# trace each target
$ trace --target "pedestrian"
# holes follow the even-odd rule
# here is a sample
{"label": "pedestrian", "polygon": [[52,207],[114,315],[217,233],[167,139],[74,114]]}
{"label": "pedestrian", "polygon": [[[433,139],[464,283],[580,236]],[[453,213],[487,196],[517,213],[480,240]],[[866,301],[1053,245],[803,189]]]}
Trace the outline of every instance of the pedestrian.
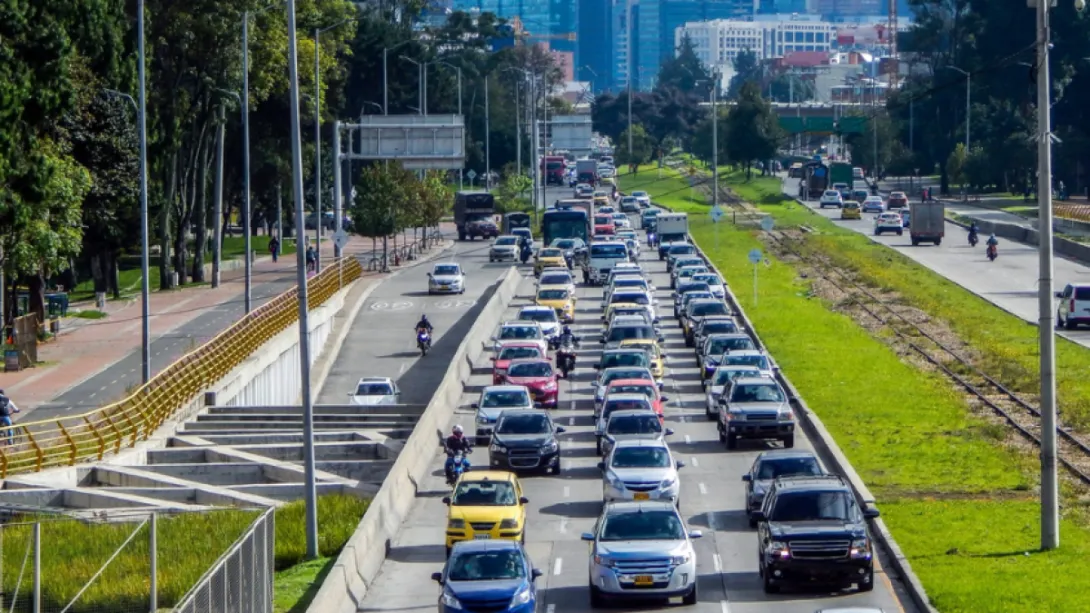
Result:
{"label": "pedestrian", "polygon": [[0,390],[0,425],[6,426],[7,441],[8,445],[14,445],[14,432],[12,416],[15,413],[19,413],[20,409],[4,394],[3,390]]}
{"label": "pedestrian", "polygon": [[269,249],[274,263],[278,261],[279,251],[280,247],[280,243],[277,236],[272,236],[269,241],[268,249]]}
{"label": "pedestrian", "polygon": [[305,258],[306,262],[307,270],[313,272],[316,265],[317,255],[313,245],[307,247],[305,254]]}

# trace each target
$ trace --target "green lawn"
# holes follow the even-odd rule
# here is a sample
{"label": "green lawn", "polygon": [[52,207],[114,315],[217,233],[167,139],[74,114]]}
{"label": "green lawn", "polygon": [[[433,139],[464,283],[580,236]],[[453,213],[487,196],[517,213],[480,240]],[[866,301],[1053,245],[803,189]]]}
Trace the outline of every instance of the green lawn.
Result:
{"label": "green lawn", "polygon": [[[813,410],[817,412],[877,499],[884,518],[942,613],[978,613],[1008,611],[1090,611],[1090,565],[1083,554],[1090,540],[1083,523],[1071,510],[1082,505],[1065,492],[1064,549],[1044,555],[1033,552],[1038,543],[1035,459],[1005,445],[1006,431],[970,414],[962,396],[943,378],[915,368],[845,315],[837,314],[810,292],[810,280],[800,279],[792,266],[777,260],[759,269],[758,304],[753,300],[753,268],[746,257],[751,248],[765,249],[756,232],[724,223],[712,224],[699,198],[689,199],[686,181],[675,176],[656,181],[622,178],[622,189],[646,189],[656,201],[691,213],[692,235],[721,270],[774,356]],[[806,222],[821,230],[821,240],[837,235],[800,206],[788,203],[769,207],[781,226]],[[779,190],[778,180],[755,180],[737,190],[759,201]],[[938,302],[957,302],[951,294],[933,297]],[[846,236],[847,250],[865,247]],[[872,250],[867,255],[884,263],[882,251]],[[931,274],[917,266],[914,275],[924,277]],[[999,310],[990,306],[990,317],[1003,317]],[[909,274],[907,263],[899,278]],[[1032,334],[1023,323],[1023,336]],[[923,282],[911,276],[905,282]]]}

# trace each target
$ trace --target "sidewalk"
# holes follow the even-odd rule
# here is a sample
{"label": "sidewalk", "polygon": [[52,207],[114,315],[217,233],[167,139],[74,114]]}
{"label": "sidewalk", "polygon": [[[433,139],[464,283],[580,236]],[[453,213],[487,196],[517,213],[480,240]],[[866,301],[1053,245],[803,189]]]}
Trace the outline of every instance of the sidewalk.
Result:
{"label": "sidewalk", "polygon": [[[118,365],[124,358],[139,350],[142,341],[141,328],[142,306],[138,299],[109,301],[105,309],[107,318],[94,320],[71,317],[64,321],[70,327],[54,341],[39,346],[38,352],[41,363],[36,367],[13,373],[0,372],[0,386],[25,412],[54,400],[83,382]],[[150,337],[153,342],[219,306],[243,302],[244,269],[222,273],[220,287],[213,289],[205,285],[189,286],[170,291],[153,292],[150,296]],[[295,285],[296,255],[287,254],[274,264],[269,256],[256,259],[252,269],[252,295],[254,306],[263,303],[257,297],[285,291]],[[342,252],[348,256],[355,256],[366,262],[371,256],[371,240],[353,235]],[[324,241],[321,247],[322,264],[327,267],[333,260],[333,241]],[[365,282],[376,282],[387,275],[364,272]],[[169,361],[153,359],[153,374],[169,365]],[[232,318],[224,318],[217,326],[216,333],[235,322]],[[89,402],[101,405],[117,399],[102,397]],[[116,378],[122,378],[134,374],[127,371]],[[411,231],[404,236],[413,237]]]}

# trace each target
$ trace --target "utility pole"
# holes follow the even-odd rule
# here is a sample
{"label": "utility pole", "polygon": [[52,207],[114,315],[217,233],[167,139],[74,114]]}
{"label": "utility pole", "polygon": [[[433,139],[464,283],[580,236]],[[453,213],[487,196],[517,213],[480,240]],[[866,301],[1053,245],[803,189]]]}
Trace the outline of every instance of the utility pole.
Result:
{"label": "utility pole", "polygon": [[713,68],[712,75],[711,102],[711,109],[713,117],[713,208],[718,207],[719,193],[718,152],[718,123],[717,100],[718,78]]}
{"label": "utility pole", "polygon": [[914,99],[910,99],[910,123],[909,144],[909,148],[910,152],[914,152]]}
{"label": "utility pole", "polygon": [[516,114],[516,132],[517,148],[516,155],[517,171],[521,176],[522,168],[522,134],[521,107],[519,99],[521,95],[521,80],[516,83],[516,94],[515,98]]}
{"label": "utility pole", "polygon": [[217,128],[216,153],[216,165],[214,182],[213,257],[212,288],[220,287],[223,235],[222,223],[223,213],[223,176],[224,166],[225,112],[222,102],[219,108],[219,124]]}
{"label": "utility pole", "polygon": [[[142,382],[147,385],[151,378],[150,331],[149,327],[150,313],[148,206],[147,137],[146,122],[146,80],[145,69],[146,63],[144,26],[145,10],[145,0],[137,0],[138,76],[139,88],[138,123],[140,159],[139,167],[140,179],[141,268],[142,272],[141,286],[142,302]],[[164,258],[168,255],[164,253],[160,256]]]}
{"label": "utility pole", "polygon": [[[342,157],[340,137],[341,125],[340,121],[335,120],[333,127],[332,160],[334,187],[333,194],[334,200],[335,222],[335,235],[339,235],[342,229],[342,220],[343,216],[342,207],[341,173]],[[334,257],[339,259],[342,255],[342,250],[339,244],[334,240]]]}
{"label": "utility pole", "polygon": [[633,89],[632,87],[633,81],[633,72],[634,62],[633,51],[634,47],[633,43],[632,12],[632,0],[627,0],[626,5],[626,39],[627,81],[628,91],[627,96],[628,150],[629,161],[633,156],[632,108]]}
{"label": "utility pole", "polygon": [[484,86],[485,110],[486,114],[485,123],[485,152],[486,172],[485,183],[487,191],[491,191],[490,156],[490,122],[489,95],[488,78],[486,74],[484,78]]}

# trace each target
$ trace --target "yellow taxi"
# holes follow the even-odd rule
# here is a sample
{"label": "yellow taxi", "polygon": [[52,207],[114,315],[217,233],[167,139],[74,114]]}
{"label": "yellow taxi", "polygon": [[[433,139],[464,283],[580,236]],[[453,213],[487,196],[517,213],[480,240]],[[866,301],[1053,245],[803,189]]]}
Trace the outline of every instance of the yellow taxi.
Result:
{"label": "yellow taxi", "polygon": [[624,349],[634,348],[643,349],[648,353],[651,359],[651,366],[650,370],[657,381],[661,381],[664,377],[665,372],[664,359],[664,355],[662,350],[654,339],[629,339],[621,342],[619,348]]}
{"label": "yellow taxi", "polygon": [[605,312],[602,316],[603,326],[603,333],[607,331],[615,315],[644,315],[649,323],[653,323],[654,317],[649,305],[643,305],[635,303],[620,302],[622,303],[612,303],[607,306]]}
{"label": "yellow taxi", "polygon": [[598,207],[606,206],[610,206],[612,204],[609,197],[605,195],[595,195],[593,198],[593,203],[596,211]]}
{"label": "yellow taxi", "polygon": [[514,473],[505,471],[475,470],[461,475],[455,485],[451,496],[443,498],[444,504],[448,505],[448,516],[445,541],[447,556],[456,542],[467,540],[508,540],[525,541],[526,499],[520,482]]}
{"label": "yellow taxi", "polygon": [[861,220],[861,207],[859,203],[855,201],[845,201],[841,209],[841,214],[840,218],[843,220]]}
{"label": "yellow taxi", "polygon": [[542,286],[537,289],[535,303],[540,306],[545,306],[553,308],[556,312],[560,320],[564,323],[570,323],[574,321],[574,314],[577,298],[571,290],[566,286],[549,285],[551,286]]}
{"label": "yellow taxi", "polygon": [[534,272],[535,276],[539,276],[544,268],[551,267],[562,267],[567,269],[568,265],[562,249],[549,247],[545,247],[538,250],[535,256]]}

